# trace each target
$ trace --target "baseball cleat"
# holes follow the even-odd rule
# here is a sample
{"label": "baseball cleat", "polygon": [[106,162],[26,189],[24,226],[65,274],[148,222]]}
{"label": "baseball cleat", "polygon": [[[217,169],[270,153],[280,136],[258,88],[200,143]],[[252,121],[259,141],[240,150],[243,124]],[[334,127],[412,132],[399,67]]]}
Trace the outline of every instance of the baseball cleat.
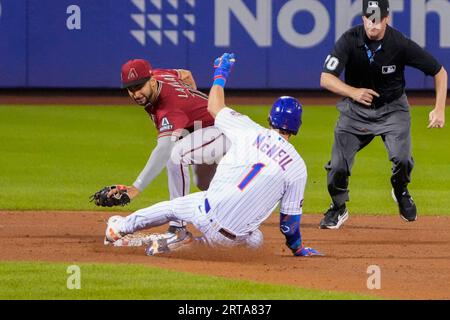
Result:
{"label": "baseball cleat", "polygon": [[151,256],[167,253],[179,250],[187,247],[195,241],[193,235],[184,228],[178,228],[177,233],[164,233],[165,236],[159,239],[156,239],[150,243],[146,249],[146,255]]}
{"label": "baseball cleat", "polygon": [[111,244],[116,247],[138,247],[147,246],[151,244],[155,241],[172,237],[174,235],[171,233],[155,233],[149,234],[141,233],[137,232],[137,233],[125,235],[120,239]]}
{"label": "baseball cleat", "polygon": [[182,230],[186,231],[186,227],[184,226],[176,226],[170,225],[167,231],[167,233],[177,234],[179,232],[184,231]]}
{"label": "baseball cleat", "polygon": [[391,195],[395,202],[398,204],[400,217],[407,222],[413,222],[417,220],[417,209],[415,204],[406,187],[398,192],[397,192],[392,189]]}
{"label": "baseball cleat", "polygon": [[112,243],[122,238],[124,236],[121,232],[121,226],[124,220],[124,218],[120,216],[113,216],[109,218],[107,227],[105,233],[105,244],[107,244],[107,242]]}
{"label": "baseball cleat", "polygon": [[349,214],[349,213],[345,205],[339,208],[337,208],[332,204],[328,210],[324,215],[324,218],[321,220],[319,228],[322,229],[339,229],[344,222],[348,220]]}

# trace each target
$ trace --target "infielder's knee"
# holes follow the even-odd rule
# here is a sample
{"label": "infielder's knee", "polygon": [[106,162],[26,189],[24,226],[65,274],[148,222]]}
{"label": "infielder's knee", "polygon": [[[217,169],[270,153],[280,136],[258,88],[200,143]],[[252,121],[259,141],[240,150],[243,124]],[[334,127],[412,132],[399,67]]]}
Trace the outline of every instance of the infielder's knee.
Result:
{"label": "infielder's knee", "polygon": [[172,150],[170,158],[171,163],[178,165],[182,163],[183,161],[183,156],[182,158],[183,152],[183,145],[180,143],[176,143],[173,149]]}

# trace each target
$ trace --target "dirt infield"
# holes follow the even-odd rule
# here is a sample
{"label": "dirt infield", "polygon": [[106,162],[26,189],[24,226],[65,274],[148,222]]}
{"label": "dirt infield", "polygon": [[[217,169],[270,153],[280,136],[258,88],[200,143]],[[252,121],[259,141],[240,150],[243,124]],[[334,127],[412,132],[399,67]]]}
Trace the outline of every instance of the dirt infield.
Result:
{"label": "dirt infield", "polygon": [[[220,276],[236,279],[246,279],[268,283],[287,284],[301,287],[375,295],[387,298],[432,299],[450,299],[450,217],[421,217],[416,223],[403,223],[398,216],[351,216],[343,229],[335,231],[317,229],[321,215],[306,215],[303,219],[303,236],[307,244],[325,253],[327,257],[303,258],[292,257],[285,248],[282,234],[278,230],[278,220],[275,214],[261,227],[265,237],[265,246],[256,252],[243,249],[226,249],[215,250],[201,246],[195,246],[187,250],[157,257],[146,257],[142,248],[121,248],[105,247],[102,242],[106,219],[113,213],[93,212],[0,212],[0,237],[2,245],[0,261],[32,261],[132,263],[156,266],[181,271]],[[366,285],[368,276],[367,269],[371,264],[381,267],[381,290],[369,290]]]}

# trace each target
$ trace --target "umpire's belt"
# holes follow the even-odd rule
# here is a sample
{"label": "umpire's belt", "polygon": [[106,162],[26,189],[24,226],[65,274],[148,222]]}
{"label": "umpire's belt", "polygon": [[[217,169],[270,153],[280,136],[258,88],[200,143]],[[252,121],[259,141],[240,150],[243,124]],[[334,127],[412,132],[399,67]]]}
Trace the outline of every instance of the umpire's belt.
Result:
{"label": "umpire's belt", "polygon": [[[217,231],[221,234],[227,238],[233,241],[235,241],[237,238],[237,236],[229,231],[223,228],[221,228]],[[211,207],[207,198],[205,198],[205,209],[207,215],[211,209]]]}

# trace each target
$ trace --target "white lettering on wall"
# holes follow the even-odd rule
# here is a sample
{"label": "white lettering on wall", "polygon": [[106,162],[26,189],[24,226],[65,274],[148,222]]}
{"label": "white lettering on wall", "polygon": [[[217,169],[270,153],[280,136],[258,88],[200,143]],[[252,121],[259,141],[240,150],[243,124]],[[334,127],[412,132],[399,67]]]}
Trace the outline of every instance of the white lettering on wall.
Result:
{"label": "white lettering on wall", "polygon": [[423,0],[415,0],[411,2],[411,38],[418,43],[421,47],[426,47],[426,18],[428,13],[434,13],[438,14],[440,26],[439,30],[440,34],[440,48],[450,48],[450,3],[445,0],[433,0],[429,1]]}
{"label": "white lettering on wall", "polygon": [[247,6],[240,0],[215,0],[215,45],[218,47],[225,47],[230,46],[231,40],[231,15],[233,14],[242,26],[259,47],[270,47],[272,43],[272,25],[271,21],[272,13],[272,0],[256,0],[256,16],[254,16]]}
{"label": "white lettering on wall", "polygon": [[[278,30],[282,38],[288,43],[294,47],[301,48],[308,48],[313,47],[321,43],[329,32],[330,26],[330,17],[327,10],[323,5],[323,4],[316,0],[292,0],[285,4],[280,11],[278,17]],[[314,17],[315,25],[312,31],[307,34],[301,34],[296,31],[293,24],[293,21],[296,14],[302,11],[307,11]]]}

